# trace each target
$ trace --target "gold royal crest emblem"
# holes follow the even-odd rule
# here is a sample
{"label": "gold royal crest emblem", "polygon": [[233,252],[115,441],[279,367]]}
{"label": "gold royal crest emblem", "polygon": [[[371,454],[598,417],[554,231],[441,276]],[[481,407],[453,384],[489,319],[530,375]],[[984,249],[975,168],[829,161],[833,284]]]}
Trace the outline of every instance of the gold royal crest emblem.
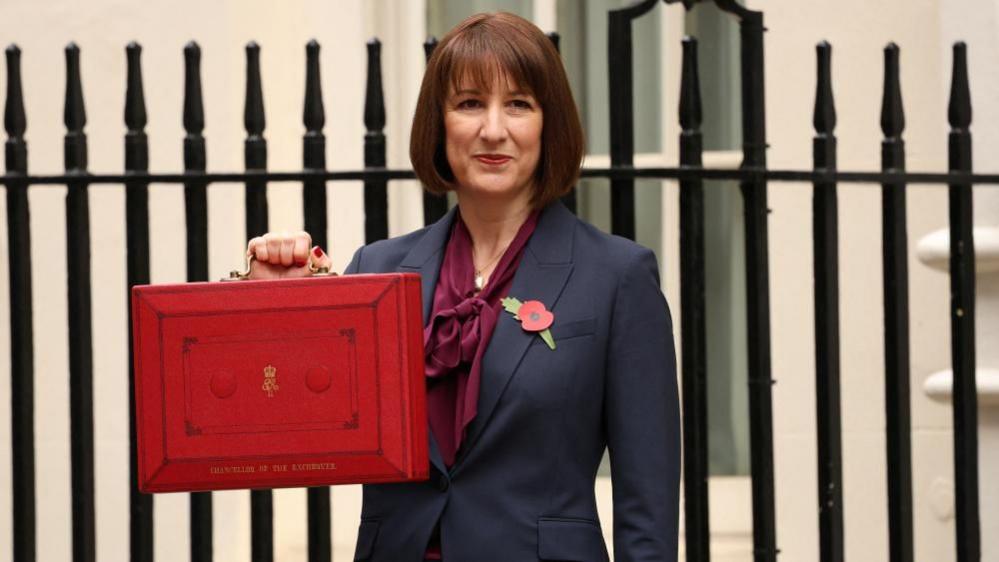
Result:
{"label": "gold royal crest emblem", "polygon": [[264,368],[264,381],[261,389],[266,393],[268,398],[273,398],[275,393],[279,390],[276,378],[276,368],[271,365],[269,365]]}

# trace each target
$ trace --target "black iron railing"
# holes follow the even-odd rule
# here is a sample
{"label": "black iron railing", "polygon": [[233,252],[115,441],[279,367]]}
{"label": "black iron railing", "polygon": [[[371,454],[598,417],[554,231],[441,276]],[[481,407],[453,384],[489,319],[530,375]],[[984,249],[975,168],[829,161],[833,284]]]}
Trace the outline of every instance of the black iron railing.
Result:
{"label": "black iron railing", "polygon": [[[818,449],[818,494],[821,562],[835,562],[844,560],[841,422],[840,379],[838,250],[838,207],[836,182],[814,182],[813,195],[813,264],[815,288],[816,394]],[[813,165],[816,170],[836,170],[837,143],[834,133],[836,119],[831,80],[831,46],[823,41],[817,48],[818,62],[814,125],[817,134],[813,141]]]}
{"label": "black iron railing", "polygon": [[[831,45],[818,45],[812,170],[778,170],[767,168],[764,104],[763,14],[726,0],[713,2],[741,22],[743,164],[737,171],[702,167],[701,110],[695,38],[684,39],[679,115],[680,167],[634,168],[631,23],[653,8],[658,0],[642,0],[609,14],[609,60],[611,167],[585,169],[582,176],[610,179],[613,233],[635,237],[634,181],[639,178],[680,180],[680,252],[686,547],[688,562],[709,561],[703,181],[738,180],[745,207],[746,270],[754,559],[763,562],[777,559],[770,347],[767,183],[772,181],[812,183],[817,406],[819,558],[824,562],[844,560],[840,379],[837,184],[841,182],[882,184],[887,465],[890,561],[913,561],[908,280],[905,199],[908,184],[946,184],[950,186],[951,331],[954,381],[953,409],[957,552],[959,562],[980,560],[974,317],[974,245],[972,233],[972,185],[999,184],[999,174],[971,173],[971,106],[964,44],[955,45],[950,107],[949,172],[906,172],[898,46],[885,48],[882,171],[838,171],[836,163],[835,113],[831,77]],[[369,42],[363,170],[327,171],[318,43],[306,45],[307,74],[304,107],[303,169],[289,172],[268,172],[258,45],[247,44],[245,172],[207,172],[199,47],[192,42],[185,47],[183,173],[149,173],[139,45],[127,46],[128,72],[125,111],[125,173],[90,173],[87,168],[86,116],[80,79],[80,49],[72,43],[66,49],[65,174],[29,174],[19,48],[7,48],[6,172],[0,179],[6,189],[10,279],[13,533],[13,560],[34,561],[37,541],[34,446],[34,365],[28,189],[51,185],[67,186],[66,222],[69,313],[73,558],[81,562],[95,559],[93,384],[88,189],[98,185],[125,185],[128,287],[149,282],[149,183],[184,185],[188,281],[207,281],[207,189],[216,182],[245,183],[247,238],[267,231],[267,185],[286,181],[303,185],[305,229],[326,246],[326,182],[364,181],[365,241],[370,242],[387,237],[387,182],[414,178],[412,171],[386,169],[385,119],[378,40]],[[134,412],[129,372],[131,461],[131,560],[152,561],[153,498],[136,491]],[[308,490],[309,560],[330,561],[330,501],[328,487]],[[191,560],[212,560],[212,497],[208,492],[190,495]],[[273,559],[271,492],[251,491],[252,559],[259,562]],[[434,222],[447,211],[445,198],[424,193],[424,222]],[[437,43],[431,38],[423,47],[428,58]],[[564,199],[574,211],[575,196]],[[682,0],[688,10],[697,0]]]}

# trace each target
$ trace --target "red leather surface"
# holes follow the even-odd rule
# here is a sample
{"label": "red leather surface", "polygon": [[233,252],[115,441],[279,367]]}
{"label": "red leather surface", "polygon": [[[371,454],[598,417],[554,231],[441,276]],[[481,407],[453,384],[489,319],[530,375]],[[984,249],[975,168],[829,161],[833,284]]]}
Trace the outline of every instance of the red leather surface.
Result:
{"label": "red leather surface", "polygon": [[426,480],[428,469],[420,280],[417,274],[382,274],[270,281],[246,281],[134,287],[132,294],[137,434],[140,490],[150,492],[286,487],[416,480]]}

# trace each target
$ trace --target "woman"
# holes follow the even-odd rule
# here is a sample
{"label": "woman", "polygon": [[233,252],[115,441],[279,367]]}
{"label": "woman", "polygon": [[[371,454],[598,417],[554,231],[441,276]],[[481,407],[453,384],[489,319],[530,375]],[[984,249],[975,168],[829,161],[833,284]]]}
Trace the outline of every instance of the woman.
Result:
{"label": "woman", "polygon": [[[455,191],[459,204],[440,221],[408,235],[367,245],[356,252],[345,273],[419,272],[423,283],[431,478],[425,483],[366,485],[355,560],[403,562],[442,558],[447,561],[607,560],[594,495],[594,479],[605,447],[609,448],[614,496],[614,550],[616,560],[676,561],[680,459],[678,402],[670,315],[660,288],[655,254],[633,242],[604,233],[579,220],[558,201],[576,182],[584,150],[581,126],[558,53],[536,26],[512,14],[500,13],[471,16],[445,36],[428,62],[413,123],[410,156],[419,179],[432,192]],[[306,262],[328,267],[329,257],[304,234],[272,234],[251,240],[247,251],[256,256],[255,278],[307,275]]]}

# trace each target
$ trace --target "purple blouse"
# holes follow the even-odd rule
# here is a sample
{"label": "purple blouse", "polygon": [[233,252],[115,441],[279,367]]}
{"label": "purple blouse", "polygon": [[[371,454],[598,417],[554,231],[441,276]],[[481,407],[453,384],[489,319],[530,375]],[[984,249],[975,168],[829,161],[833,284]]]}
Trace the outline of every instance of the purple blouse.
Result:
{"label": "purple blouse", "polygon": [[496,325],[501,308],[500,300],[509,289],[526,244],[537,224],[539,212],[535,211],[529,215],[504,253],[482,291],[477,293],[474,286],[474,269],[471,237],[458,211],[456,215],[441,267],[434,295],[431,319],[424,331],[426,374],[428,378],[427,405],[429,423],[446,466],[452,466],[465,435],[466,428],[476,416],[481,373],[481,361]]}

